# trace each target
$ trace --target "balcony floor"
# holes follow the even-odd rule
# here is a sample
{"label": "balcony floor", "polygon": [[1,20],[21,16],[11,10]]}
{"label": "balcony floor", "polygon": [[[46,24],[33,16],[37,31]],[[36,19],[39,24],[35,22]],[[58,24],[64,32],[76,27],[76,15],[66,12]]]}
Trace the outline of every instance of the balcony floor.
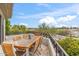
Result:
{"label": "balcony floor", "polygon": [[4,55],[1,45],[0,46],[0,56],[4,56]]}

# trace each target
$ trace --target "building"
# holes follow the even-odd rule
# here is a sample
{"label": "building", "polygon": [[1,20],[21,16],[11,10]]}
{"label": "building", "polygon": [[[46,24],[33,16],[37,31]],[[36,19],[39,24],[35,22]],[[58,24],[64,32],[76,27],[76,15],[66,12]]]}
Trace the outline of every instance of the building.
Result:
{"label": "building", "polygon": [[12,10],[13,4],[9,3],[0,3],[0,45],[5,39],[5,20],[11,18],[12,14]]}

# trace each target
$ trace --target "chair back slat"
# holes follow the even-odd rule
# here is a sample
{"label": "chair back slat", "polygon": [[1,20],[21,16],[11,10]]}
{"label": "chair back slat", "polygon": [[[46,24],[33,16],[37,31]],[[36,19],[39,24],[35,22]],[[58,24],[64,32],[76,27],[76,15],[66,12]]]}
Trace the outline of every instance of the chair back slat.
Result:
{"label": "chair back slat", "polygon": [[3,43],[2,45],[3,51],[6,56],[15,56],[15,54],[12,44],[7,43]]}
{"label": "chair back slat", "polygon": [[23,39],[27,39],[28,38],[28,34],[24,34],[23,37]]}
{"label": "chair back slat", "polygon": [[13,41],[14,41],[22,39],[21,35],[16,35],[15,37],[14,35]]}

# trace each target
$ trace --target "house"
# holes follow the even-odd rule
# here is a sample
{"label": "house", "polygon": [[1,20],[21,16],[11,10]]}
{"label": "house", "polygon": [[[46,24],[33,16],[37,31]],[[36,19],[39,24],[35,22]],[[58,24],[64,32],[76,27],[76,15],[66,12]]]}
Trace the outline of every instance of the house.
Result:
{"label": "house", "polygon": [[9,3],[0,3],[0,45],[5,39],[5,20],[11,18],[12,14],[12,10],[13,4]]}

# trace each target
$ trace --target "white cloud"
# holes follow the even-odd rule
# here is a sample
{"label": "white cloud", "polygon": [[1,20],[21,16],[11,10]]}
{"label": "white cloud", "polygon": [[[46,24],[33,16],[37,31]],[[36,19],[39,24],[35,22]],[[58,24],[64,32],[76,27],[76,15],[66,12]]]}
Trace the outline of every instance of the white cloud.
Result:
{"label": "white cloud", "polygon": [[58,27],[78,27],[78,25],[73,24],[73,25],[61,24],[55,26]]}
{"label": "white cloud", "polygon": [[24,19],[31,18],[26,16],[26,15],[21,15],[19,16],[15,16],[20,19]]}
{"label": "white cloud", "polygon": [[76,13],[79,15],[79,12]]}
{"label": "white cloud", "polygon": [[[45,16],[43,15],[50,16],[56,16],[54,17],[59,16],[61,16],[74,13],[78,14],[79,12],[79,4],[73,4],[72,6],[61,8],[54,11],[51,11],[39,13],[31,15],[20,15],[15,17],[22,19],[35,18],[39,18]],[[42,5],[44,4],[39,4]]]}
{"label": "white cloud", "polygon": [[37,6],[40,6],[49,7],[49,4],[45,3],[37,3]]}
{"label": "white cloud", "polygon": [[70,27],[68,25],[64,24],[57,24],[56,27]]}
{"label": "white cloud", "polygon": [[39,20],[39,23],[43,24],[41,23],[46,23],[48,25],[56,25],[57,23],[55,19],[53,18],[55,17],[46,16],[46,17]]}
{"label": "white cloud", "polygon": [[[19,16],[16,16],[17,18],[20,18],[20,19],[28,19],[28,18],[34,18],[34,19],[36,18],[39,19],[39,18],[42,18],[42,19],[40,19],[39,23],[45,23],[49,25],[60,26],[62,27],[62,26],[69,26],[65,24],[66,22],[70,22],[73,20],[77,17],[77,15],[79,15],[79,4],[74,4],[72,6],[69,6],[69,7],[64,7],[64,8],[61,8],[54,11],[48,11],[49,12],[37,13],[37,14],[32,14],[32,15],[19,15]],[[46,6],[46,4],[39,4],[40,5]],[[77,15],[71,15],[73,13],[77,14]],[[55,20],[54,16],[57,17]],[[47,16],[45,17],[45,15]],[[63,16],[64,14],[65,16]],[[59,16],[57,17],[57,16]],[[51,17],[50,16],[51,16]],[[53,16],[53,17],[52,17]],[[58,18],[59,17],[59,18]],[[70,26],[70,25],[69,25]]]}
{"label": "white cloud", "polygon": [[62,23],[67,22],[74,20],[77,16],[76,15],[72,16],[70,15],[66,15],[68,16],[60,17],[58,20],[58,22]]}
{"label": "white cloud", "polygon": [[39,22],[40,24],[45,23],[50,26],[60,27],[64,26],[67,27],[71,26],[66,24],[67,22],[75,20],[75,19],[77,16],[76,15],[72,16],[70,15],[66,15],[68,16],[60,17],[57,19],[56,19],[53,17],[47,16],[39,20]]}
{"label": "white cloud", "polygon": [[28,24],[24,23],[20,23],[19,25],[26,25],[24,26],[29,27]]}

